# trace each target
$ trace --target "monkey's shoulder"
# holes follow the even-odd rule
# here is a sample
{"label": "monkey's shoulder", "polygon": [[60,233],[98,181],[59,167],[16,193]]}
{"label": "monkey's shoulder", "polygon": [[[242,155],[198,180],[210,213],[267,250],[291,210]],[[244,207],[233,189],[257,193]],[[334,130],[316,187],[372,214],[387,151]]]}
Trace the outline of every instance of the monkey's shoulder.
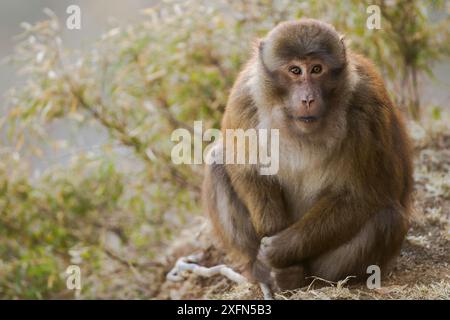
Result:
{"label": "monkey's shoulder", "polygon": [[256,128],[258,124],[258,110],[256,102],[255,103],[251,90],[251,86],[247,85],[251,78],[245,69],[239,76],[234,85],[229,96],[225,112],[222,123],[222,128],[227,129],[234,129],[239,128],[243,129]]}
{"label": "monkey's shoulder", "polygon": [[349,103],[369,107],[387,107],[392,108],[394,107],[388,95],[385,84],[381,75],[372,61],[364,56],[357,54],[351,54],[354,62],[354,71],[356,73],[358,80],[353,90],[352,99]]}

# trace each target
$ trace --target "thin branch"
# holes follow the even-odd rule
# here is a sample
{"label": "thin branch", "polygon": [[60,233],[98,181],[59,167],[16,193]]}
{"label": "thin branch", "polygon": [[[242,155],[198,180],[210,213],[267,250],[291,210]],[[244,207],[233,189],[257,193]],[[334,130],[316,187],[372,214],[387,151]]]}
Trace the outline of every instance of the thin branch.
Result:
{"label": "thin branch", "polygon": [[270,288],[267,284],[263,283],[260,282],[259,285],[263,294],[264,300],[274,300],[272,292]]}
{"label": "thin branch", "polygon": [[[154,163],[153,159],[150,157],[145,144],[136,137],[130,136],[126,130],[126,126],[120,125],[116,122],[106,118],[103,114],[99,112],[85,100],[83,95],[80,91],[79,86],[74,83],[68,74],[63,58],[61,43],[55,40],[56,58],[62,70],[63,77],[68,83],[72,96],[77,99],[78,103],[98,121],[106,128],[114,130],[122,144],[133,148],[136,152],[144,161],[148,163],[151,169]],[[200,187],[196,184],[190,183],[188,177],[183,174],[179,169],[175,167],[168,161],[161,161],[168,168],[168,172],[170,175],[180,186],[189,188],[198,194],[200,193]],[[104,104],[100,101],[98,101],[98,105],[104,109],[105,109]],[[155,150],[150,150],[157,157],[159,156]],[[159,155],[160,160],[163,155]]]}
{"label": "thin branch", "polygon": [[178,259],[174,267],[167,275],[167,279],[171,281],[178,282],[184,280],[183,273],[189,271],[200,276],[206,277],[210,277],[215,275],[220,274],[224,276],[234,282],[239,284],[249,282],[246,278],[233,270],[229,267],[223,264],[211,267],[210,268],[201,266],[196,263],[202,258],[202,254],[191,255],[186,257],[182,257]]}
{"label": "thin branch", "polygon": [[[154,103],[157,108],[158,112],[166,119],[173,129],[182,128],[186,128],[191,134],[195,134],[193,128],[187,124],[177,119],[170,110],[170,106],[167,102],[167,100],[162,97],[158,97]],[[153,83],[157,78],[149,80],[145,74],[144,67],[141,62],[138,54],[134,54],[134,59],[137,65],[139,73],[140,74],[146,88],[149,92],[151,88],[152,90]]]}
{"label": "thin branch", "polygon": [[[154,161],[146,150],[145,144],[136,137],[133,137],[128,134],[126,128],[106,118],[103,114],[99,113],[96,109],[86,102],[83,96],[73,84],[69,78],[66,79],[70,85],[72,94],[86,111],[90,113],[92,117],[101,123],[105,127],[109,129],[113,129],[121,143],[127,146],[134,148],[137,154],[146,162],[151,166],[154,165]],[[197,193],[200,193],[200,187],[196,184],[190,183],[188,178],[177,168],[171,164],[170,159],[154,150],[151,150],[155,157],[160,159],[162,164],[167,168],[170,175],[180,186],[189,188]]]}
{"label": "thin branch", "polygon": [[[184,273],[189,271],[199,276],[206,277],[210,277],[216,275],[222,275],[234,282],[238,284],[247,283],[249,282],[248,279],[243,276],[224,264],[218,265],[212,267],[208,267],[200,266],[198,263],[201,259],[204,254],[200,253],[184,257],[179,258],[174,266],[171,271],[167,274],[166,278],[170,281],[179,282],[184,280]],[[270,288],[267,284],[259,283],[261,289],[265,300],[273,300],[273,296]]]}

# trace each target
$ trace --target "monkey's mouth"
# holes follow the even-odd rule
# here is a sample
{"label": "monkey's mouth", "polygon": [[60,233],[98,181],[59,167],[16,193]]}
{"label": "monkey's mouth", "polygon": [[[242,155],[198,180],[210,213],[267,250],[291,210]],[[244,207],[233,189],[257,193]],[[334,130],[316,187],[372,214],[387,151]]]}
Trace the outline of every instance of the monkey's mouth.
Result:
{"label": "monkey's mouth", "polygon": [[306,123],[311,123],[315,122],[319,120],[319,117],[315,116],[293,116],[289,115],[288,117],[293,120],[294,120]]}

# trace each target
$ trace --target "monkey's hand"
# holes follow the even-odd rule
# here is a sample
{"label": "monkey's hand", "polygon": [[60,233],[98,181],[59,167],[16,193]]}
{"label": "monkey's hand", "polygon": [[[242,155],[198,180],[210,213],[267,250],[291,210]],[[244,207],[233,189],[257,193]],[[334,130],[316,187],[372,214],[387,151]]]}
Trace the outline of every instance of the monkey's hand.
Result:
{"label": "monkey's hand", "polygon": [[280,268],[285,267],[278,264],[277,261],[280,260],[278,256],[280,251],[277,242],[277,236],[276,236],[266,237],[262,238],[261,241],[259,250],[257,258],[259,260],[266,265],[276,268]]}
{"label": "monkey's hand", "polygon": [[281,240],[276,235],[271,237],[264,237],[261,241],[257,259],[261,261],[265,265],[271,266],[271,277],[272,281],[271,286],[275,291],[280,291],[294,289],[302,287],[305,285],[305,274],[303,266],[299,264],[287,267],[278,263],[284,259],[280,254],[282,244],[276,242]]}

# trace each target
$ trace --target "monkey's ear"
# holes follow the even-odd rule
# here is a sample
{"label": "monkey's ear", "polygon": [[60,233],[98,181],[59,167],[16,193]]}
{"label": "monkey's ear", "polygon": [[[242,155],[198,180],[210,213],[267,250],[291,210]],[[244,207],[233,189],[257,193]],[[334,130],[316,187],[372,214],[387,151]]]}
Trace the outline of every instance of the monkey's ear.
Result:
{"label": "monkey's ear", "polygon": [[345,35],[341,34],[339,38],[342,50],[342,52],[345,58],[346,56],[346,52]]}
{"label": "monkey's ear", "polygon": [[258,46],[257,56],[266,74],[272,77],[274,76],[273,72],[270,71],[266,64],[264,60],[264,49],[266,44],[264,40],[263,39],[259,39],[257,44]]}
{"label": "monkey's ear", "polygon": [[262,55],[264,46],[265,46],[265,43],[263,39],[258,39],[257,45],[258,47],[258,51],[259,55]]}

